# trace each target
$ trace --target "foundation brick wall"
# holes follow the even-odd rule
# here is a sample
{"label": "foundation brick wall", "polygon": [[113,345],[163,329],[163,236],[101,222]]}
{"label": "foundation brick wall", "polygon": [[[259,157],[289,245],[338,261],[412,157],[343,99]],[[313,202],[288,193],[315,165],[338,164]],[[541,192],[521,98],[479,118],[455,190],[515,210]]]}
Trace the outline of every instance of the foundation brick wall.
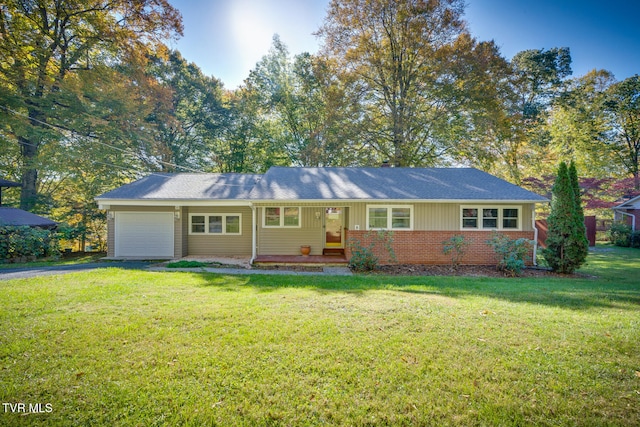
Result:
{"label": "foundation brick wall", "polygon": [[[471,265],[491,265],[497,263],[496,255],[492,247],[485,242],[492,237],[492,232],[486,231],[399,231],[393,233],[393,241],[392,246],[399,264],[450,264],[451,260],[450,255],[445,255],[443,251],[443,243],[455,235],[463,235],[470,244],[465,247],[465,254],[462,260],[462,264]],[[346,255],[349,260],[351,255],[349,242],[352,238],[360,242],[361,246],[368,246],[375,238],[378,232],[346,230],[347,244],[345,250]],[[511,239],[524,238],[534,240],[534,231],[501,231],[500,234],[508,235]],[[388,258],[388,252],[381,243],[374,246],[374,253],[379,259],[380,264],[388,264],[392,263]],[[532,252],[526,261],[527,265],[532,265]]]}

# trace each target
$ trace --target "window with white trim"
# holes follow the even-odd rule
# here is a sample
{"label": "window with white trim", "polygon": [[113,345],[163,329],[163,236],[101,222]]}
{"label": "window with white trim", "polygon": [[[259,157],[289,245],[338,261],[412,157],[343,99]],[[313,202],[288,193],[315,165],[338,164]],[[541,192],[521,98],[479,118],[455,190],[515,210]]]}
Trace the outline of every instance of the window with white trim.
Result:
{"label": "window with white trim", "polygon": [[242,235],[241,214],[237,213],[208,213],[206,214],[190,214],[189,234],[203,234],[226,235]]}
{"label": "window with white trim", "polygon": [[500,208],[492,206],[461,206],[461,229],[466,230],[476,229],[477,230],[521,230],[521,207]]}
{"label": "window with white trim", "polygon": [[302,208],[298,207],[278,206],[280,207],[264,207],[263,224],[263,228],[277,228],[284,227],[299,228],[301,225],[300,217]]}
{"label": "window with white trim", "polygon": [[366,215],[367,225],[367,230],[413,230],[413,205],[367,205],[367,211]]}

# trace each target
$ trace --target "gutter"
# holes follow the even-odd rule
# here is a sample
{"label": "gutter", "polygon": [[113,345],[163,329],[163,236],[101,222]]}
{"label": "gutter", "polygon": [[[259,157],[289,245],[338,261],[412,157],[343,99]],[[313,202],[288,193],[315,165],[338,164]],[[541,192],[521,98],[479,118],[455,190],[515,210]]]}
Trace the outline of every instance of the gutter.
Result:
{"label": "gutter", "polygon": [[636,226],[635,222],[636,218],[635,215],[630,214],[621,210],[619,210],[615,209],[615,211],[623,215],[625,215],[631,217],[632,221],[632,231],[634,231],[636,230]]}
{"label": "gutter", "polygon": [[250,260],[250,265],[252,265],[257,256],[256,249],[257,245],[256,236],[256,232],[257,228],[256,219],[257,215],[256,214],[256,208],[253,204],[251,207],[252,213],[252,256]]}
{"label": "gutter", "polygon": [[534,230],[534,235],[533,256],[533,266],[537,266],[537,259],[538,237],[539,231],[536,225],[536,219],[535,204],[533,205],[532,214],[532,226]]}

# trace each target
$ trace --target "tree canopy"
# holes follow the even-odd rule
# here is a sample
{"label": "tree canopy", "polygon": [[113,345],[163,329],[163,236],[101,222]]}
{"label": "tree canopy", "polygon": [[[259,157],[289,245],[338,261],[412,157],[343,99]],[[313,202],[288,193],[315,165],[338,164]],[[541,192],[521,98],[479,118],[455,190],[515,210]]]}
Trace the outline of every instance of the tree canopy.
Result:
{"label": "tree canopy", "polygon": [[476,40],[464,21],[464,0],[331,0],[323,23],[316,33],[321,43],[320,52],[292,55],[278,36],[238,89],[228,91],[221,82],[167,47],[167,42],[183,32],[180,14],[167,0],[6,0],[0,7],[0,170],[3,178],[22,182],[22,192],[7,190],[4,202],[44,213],[88,231],[101,229],[104,219],[93,202],[94,196],[148,172],[263,172],[271,166],[372,166],[387,161],[396,166],[473,166],[543,193],[549,190],[558,163],[575,159],[588,208],[609,206],[619,195],[640,192],[640,81],[637,75],[618,82],[606,69],[571,78],[571,55],[568,46],[524,50],[508,60],[493,41]]}

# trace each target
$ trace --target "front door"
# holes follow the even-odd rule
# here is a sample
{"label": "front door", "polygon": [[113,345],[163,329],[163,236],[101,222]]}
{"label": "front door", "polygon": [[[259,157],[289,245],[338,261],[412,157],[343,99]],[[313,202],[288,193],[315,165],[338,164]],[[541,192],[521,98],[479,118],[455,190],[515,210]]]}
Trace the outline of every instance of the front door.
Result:
{"label": "front door", "polygon": [[343,248],[343,208],[326,208],[325,213],[325,248]]}

